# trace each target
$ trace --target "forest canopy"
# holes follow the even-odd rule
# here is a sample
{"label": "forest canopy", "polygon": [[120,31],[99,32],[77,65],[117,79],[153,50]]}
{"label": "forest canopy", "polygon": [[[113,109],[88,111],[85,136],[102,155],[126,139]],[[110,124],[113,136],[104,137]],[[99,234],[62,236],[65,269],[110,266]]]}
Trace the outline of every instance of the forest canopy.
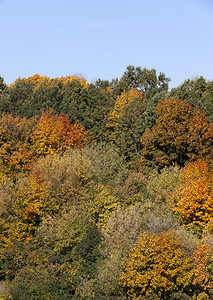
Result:
{"label": "forest canopy", "polygon": [[200,77],[185,80],[182,85],[169,90],[169,78],[163,73],[129,65],[120,79],[105,80],[99,79],[89,84],[86,79],[78,76],[65,76],[53,78],[36,74],[27,78],[19,78],[8,86],[0,76],[0,287],[0,299],[15,300],[118,299],[166,300],[173,299],[212,299],[213,295],[213,97],[213,82]]}

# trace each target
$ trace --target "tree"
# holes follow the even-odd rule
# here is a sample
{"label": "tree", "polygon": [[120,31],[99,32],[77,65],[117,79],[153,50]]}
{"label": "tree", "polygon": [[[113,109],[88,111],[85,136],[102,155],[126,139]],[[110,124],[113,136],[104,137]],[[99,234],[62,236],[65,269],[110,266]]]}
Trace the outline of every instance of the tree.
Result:
{"label": "tree", "polygon": [[34,119],[28,120],[25,118],[13,117],[12,114],[5,114],[3,113],[0,119],[0,158],[2,170],[4,172],[11,175],[15,178],[19,171],[28,171],[31,164],[35,159],[35,155],[31,148],[30,150],[31,142],[31,135],[33,131],[36,120]]}
{"label": "tree", "polygon": [[182,99],[186,102],[190,104],[194,107],[198,106],[201,110],[205,112],[209,121],[213,121],[213,108],[212,99],[213,85],[213,81],[209,81],[205,80],[202,76],[191,80],[189,79],[185,80],[183,84],[182,84],[178,87],[172,89],[168,96]]}
{"label": "tree", "polygon": [[121,155],[124,156],[127,163],[132,166],[136,166],[139,161],[140,157],[141,145],[141,137],[144,132],[145,128],[144,123],[145,113],[143,104],[141,103],[139,99],[135,99],[124,107],[119,118],[117,120],[117,124],[111,137],[116,145],[118,146]]}
{"label": "tree", "polygon": [[198,161],[189,163],[186,167],[181,170],[180,178],[180,182],[176,189],[175,197],[177,202],[175,210],[181,217],[185,224],[192,224],[196,225],[201,228],[203,228],[212,220],[213,216],[213,192],[212,188],[213,182],[213,174],[206,162],[200,160]]}
{"label": "tree", "polygon": [[189,160],[195,160],[202,156],[206,159],[211,160],[212,156],[213,127],[213,123],[209,123],[205,114],[198,108],[194,108],[182,100],[176,99],[168,99],[159,103],[157,107],[157,119],[152,129],[147,129],[143,135],[141,140],[142,146],[142,160],[149,165],[155,165],[159,168],[177,163],[179,166],[183,166]]}
{"label": "tree", "polygon": [[210,296],[212,296],[213,294],[213,254],[212,249],[208,246],[209,245],[203,244],[197,247],[194,253],[195,272],[194,283],[195,284],[199,286],[206,293]]}
{"label": "tree", "polygon": [[125,91],[121,93],[122,94],[118,96],[115,102],[115,105],[112,111],[109,113],[108,118],[108,122],[107,126],[110,127],[116,127],[117,123],[117,121],[120,117],[125,106],[137,99],[142,103],[143,103],[143,97],[144,97],[143,93],[135,89],[131,88],[129,91]]}
{"label": "tree", "polygon": [[115,95],[119,95],[122,91],[132,88],[146,92],[150,91],[153,89],[158,88],[158,91],[167,91],[168,89],[168,84],[171,78],[167,78],[164,73],[157,74],[156,70],[154,69],[149,70],[145,68],[141,70],[141,67],[137,67],[130,65],[129,65],[120,80],[114,83],[114,93]]}
{"label": "tree", "polygon": [[32,111],[31,104],[31,98],[34,92],[34,88],[36,87],[36,83],[34,81],[22,79],[18,78],[7,90],[7,93],[3,95],[6,101],[5,105],[6,104],[9,104],[9,112],[7,107],[3,106],[2,108],[3,112],[9,113],[13,115],[13,116],[26,117],[30,117],[32,116],[31,109]]}
{"label": "tree", "polygon": [[100,227],[104,225],[111,214],[119,207],[119,203],[118,199],[114,194],[111,188],[106,186],[100,185],[96,187],[97,190],[90,204],[90,212],[94,220]]}
{"label": "tree", "polygon": [[[31,109],[33,114],[41,114],[43,110],[49,108],[54,108],[55,112],[59,114],[64,112],[70,116],[70,121],[73,123],[77,121],[77,120],[81,121],[81,119],[75,115],[78,114],[79,117],[79,111],[71,112],[68,108],[68,103],[65,104],[65,102],[69,101],[69,106],[75,102],[76,97],[79,97],[79,101],[82,97],[81,92],[87,90],[88,86],[84,78],[79,78],[75,76],[71,76],[56,78],[40,77],[38,81],[36,76],[35,78],[29,77],[30,80],[36,81],[36,87],[34,88],[34,92],[31,99]],[[64,108],[66,104],[66,110]],[[80,100],[78,104],[80,104]]]}
{"label": "tree", "polygon": [[114,100],[111,95],[111,91],[105,90],[98,87],[92,84],[91,83],[87,90],[87,98],[85,97],[86,104],[85,109],[86,110],[82,111],[83,117],[81,124],[85,126],[86,130],[88,130],[94,136],[97,141],[101,141],[108,140],[108,129],[106,126],[107,120],[107,116],[112,108],[114,103]]}
{"label": "tree", "polygon": [[130,296],[134,299],[141,299],[142,296],[147,296],[154,294],[163,299],[171,299],[171,293],[177,290],[180,291],[188,291],[191,284],[192,276],[192,264],[190,259],[185,254],[180,243],[172,233],[166,232],[168,233],[162,233],[158,235],[142,233],[138,239],[136,246],[132,249],[128,258],[124,265],[124,269],[120,276],[120,282]]}
{"label": "tree", "polygon": [[97,260],[99,256],[99,244],[101,239],[101,235],[97,228],[91,220],[84,207],[74,205],[70,211],[64,212],[54,218],[48,219],[41,224],[38,232],[35,237],[29,244],[25,252],[25,264],[16,272],[15,277],[11,284],[11,291],[12,299],[21,300],[26,299],[61,299],[66,300],[74,298],[79,299],[92,299],[94,292],[94,275],[96,271]]}
{"label": "tree", "polygon": [[76,123],[72,125],[70,124],[68,116],[66,116],[63,114],[59,116],[54,113],[52,109],[48,110],[49,111],[44,111],[40,119],[37,124],[37,127],[32,136],[33,146],[35,152],[39,155],[44,155],[54,153],[62,153],[70,148],[75,146],[81,148],[88,140],[87,133],[84,128],[84,127]]}
{"label": "tree", "polygon": [[138,157],[141,147],[140,137],[144,131],[143,120],[144,107],[143,104],[144,93],[132,88],[128,91],[124,91],[121,95],[117,97],[114,108],[110,112],[107,117],[108,121],[106,125],[111,133],[110,135],[110,139],[113,140],[120,150],[121,155],[123,155],[127,161],[133,163]]}
{"label": "tree", "polygon": [[0,76],[0,95],[5,88],[6,88],[6,84],[4,82],[4,78]]}
{"label": "tree", "polygon": [[103,236],[102,247],[103,248],[102,252],[103,260],[99,261],[98,276],[98,284],[97,286],[99,293],[97,298],[102,298],[99,295],[104,295],[104,299],[108,299],[115,298],[122,295],[122,299],[126,298],[125,297],[125,293],[122,287],[119,283],[119,277],[123,267],[122,263],[127,259],[130,250],[133,246],[137,239],[139,234],[142,221],[140,206],[132,206],[125,208],[118,209],[110,216],[105,225],[102,229]]}
{"label": "tree", "polygon": [[112,94],[115,98],[115,105],[108,115],[108,121],[107,126],[112,133],[110,137],[117,145],[119,148],[121,153],[129,164],[135,166],[141,149],[141,142],[140,137],[144,132],[146,128],[151,128],[155,122],[156,116],[155,107],[160,100],[164,100],[165,95],[168,89],[169,78],[165,78],[165,74],[161,73],[157,77],[156,70],[152,69],[153,70],[141,69],[140,67],[128,66],[126,71],[118,82],[118,80],[111,83],[112,90]]}

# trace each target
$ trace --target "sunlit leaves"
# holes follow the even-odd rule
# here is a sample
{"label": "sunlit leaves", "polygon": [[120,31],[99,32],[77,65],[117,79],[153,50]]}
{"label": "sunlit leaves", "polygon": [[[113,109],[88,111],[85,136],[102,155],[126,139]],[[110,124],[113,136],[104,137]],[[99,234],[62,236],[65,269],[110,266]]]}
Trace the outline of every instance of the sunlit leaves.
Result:
{"label": "sunlit leaves", "polygon": [[181,216],[184,223],[188,224],[192,223],[202,228],[206,226],[213,218],[213,192],[212,188],[213,184],[213,173],[209,169],[208,164],[203,161],[196,161],[188,164],[185,168],[181,170],[181,181],[178,185],[176,191],[176,196],[177,206],[174,210]]}
{"label": "sunlit leaves", "polygon": [[130,103],[134,100],[137,99],[141,102],[143,102],[143,98],[144,96],[143,92],[139,91],[136,89],[131,88],[129,91],[125,91],[121,93],[122,94],[118,96],[115,103],[114,109],[109,113],[108,118],[108,127],[114,127],[117,125],[117,121],[121,115],[122,113],[122,111],[126,105]]}
{"label": "sunlit leaves", "polygon": [[91,201],[90,208],[92,216],[95,221],[99,226],[103,226],[107,220],[108,218],[118,207],[119,206],[118,199],[113,193],[112,189],[109,187],[102,185],[97,186],[97,191],[95,195],[94,194],[94,199]]}
{"label": "sunlit leaves", "polygon": [[34,74],[34,75],[27,78],[18,79],[13,83],[9,86],[12,87],[17,84],[17,82],[21,80],[21,81],[26,82],[33,82],[37,87],[46,85],[51,84],[51,81],[57,80],[61,82],[62,83],[67,83],[68,81],[79,80],[83,88],[84,87],[88,87],[88,84],[86,83],[86,79],[85,79],[81,77],[75,76],[77,75],[71,76],[67,76],[65,77],[63,76],[59,78],[51,79],[50,77],[46,76],[41,76],[38,74]]}
{"label": "sunlit leaves", "polygon": [[53,153],[62,153],[68,149],[75,147],[81,148],[86,142],[88,140],[86,131],[85,131],[84,127],[76,123],[72,125],[70,123],[68,117],[63,114],[59,116],[53,113],[53,109],[43,112],[43,113],[37,125],[37,127],[33,134],[32,138],[33,142],[33,147],[36,153],[40,155],[45,155]]}
{"label": "sunlit leaves", "polygon": [[179,241],[170,233],[162,233],[158,235],[142,233],[139,238],[137,244],[132,250],[124,266],[124,270],[120,276],[120,280],[122,285],[133,299],[140,299],[144,295],[148,296],[153,293],[164,299],[165,294],[177,289],[184,290],[190,283],[192,275],[191,271],[192,267],[190,259],[186,257]]}
{"label": "sunlit leaves", "polygon": [[35,119],[28,120],[25,118],[14,117],[10,115],[3,114],[0,120],[0,156],[2,167],[2,171],[9,174],[14,177],[21,171],[25,171],[29,170],[31,165],[35,160],[35,155],[33,149],[30,148],[31,139],[31,135],[34,129]]}

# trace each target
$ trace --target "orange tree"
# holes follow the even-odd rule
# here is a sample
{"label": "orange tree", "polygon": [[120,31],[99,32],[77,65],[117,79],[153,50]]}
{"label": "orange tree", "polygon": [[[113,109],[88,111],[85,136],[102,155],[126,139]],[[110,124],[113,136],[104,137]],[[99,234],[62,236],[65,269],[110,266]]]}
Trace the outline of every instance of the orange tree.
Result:
{"label": "orange tree", "polygon": [[170,299],[171,293],[177,291],[183,291],[188,292],[190,291],[193,274],[193,262],[185,254],[183,249],[180,243],[172,233],[166,233],[163,232],[159,235],[142,233],[139,238],[135,246],[131,251],[129,257],[124,265],[124,269],[120,276],[120,283],[126,290],[128,294],[134,299],[141,299],[142,296],[147,296],[154,294],[161,299]]}
{"label": "orange tree", "polygon": [[206,226],[209,222],[210,223],[213,217],[213,192],[212,188],[213,184],[213,174],[206,162],[201,160],[189,163],[186,167],[181,170],[181,180],[176,189],[175,197],[177,201],[175,211],[180,215],[182,219],[185,224],[191,224],[197,225],[202,228]]}
{"label": "orange tree", "polygon": [[153,130],[147,129],[143,135],[141,140],[142,146],[142,160],[147,164],[152,164],[157,165],[159,168],[176,163],[181,166],[183,166],[187,160],[195,160],[202,156],[210,160],[212,156],[213,128],[213,124],[208,122],[205,114],[198,108],[194,108],[189,104],[185,103],[183,100],[175,99],[168,99],[159,103],[156,109],[157,111],[157,119],[152,129]]}
{"label": "orange tree", "polygon": [[36,159],[34,151],[31,148],[31,137],[34,127],[36,121],[35,117],[29,120],[25,118],[14,117],[10,114],[5,114],[3,113],[0,119],[0,158],[1,172],[8,174],[14,178],[16,177],[17,173],[23,171],[27,171],[30,169],[31,165]]}
{"label": "orange tree", "polygon": [[63,114],[59,116],[53,112],[53,108],[43,112],[41,117],[37,124],[37,127],[32,136],[33,144],[33,148],[38,155],[43,155],[55,153],[62,153],[70,148],[76,147],[81,148],[88,140],[87,132],[85,131],[84,127],[79,124],[78,122],[74,124],[70,124],[68,117]]}
{"label": "orange tree", "polygon": [[77,80],[81,83],[82,87],[88,87],[89,85],[88,83],[87,85],[86,79],[75,76],[65,76],[67,77],[61,76],[63,77],[51,79],[50,77],[46,76],[41,76],[38,74],[34,74],[34,75],[27,78],[18,79],[13,83],[9,86],[11,87],[15,86],[19,81],[24,82],[31,82],[35,84],[36,85],[35,89],[36,88],[40,86],[44,86],[47,87],[47,86],[52,84],[52,82],[57,81],[63,83],[71,82],[72,81]]}

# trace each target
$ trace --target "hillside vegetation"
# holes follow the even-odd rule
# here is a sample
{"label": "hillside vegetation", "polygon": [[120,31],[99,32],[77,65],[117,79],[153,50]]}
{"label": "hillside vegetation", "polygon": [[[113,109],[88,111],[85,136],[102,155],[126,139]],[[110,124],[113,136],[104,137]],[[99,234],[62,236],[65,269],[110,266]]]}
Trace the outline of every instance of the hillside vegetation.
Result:
{"label": "hillside vegetation", "polygon": [[201,77],[186,81],[179,87],[168,90],[169,79],[162,73],[129,65],[122,77],[111,81],[101,80],[88,84],[86,79],[75,76],[53,78],[37,75],[17,80],[8,87],[0,77],[0,280],[2,291],[1,299],[26,300],[110,299],[125,300],[189,299],[196,300],[213,299],[213,85],[213,81],[208,81]]}

